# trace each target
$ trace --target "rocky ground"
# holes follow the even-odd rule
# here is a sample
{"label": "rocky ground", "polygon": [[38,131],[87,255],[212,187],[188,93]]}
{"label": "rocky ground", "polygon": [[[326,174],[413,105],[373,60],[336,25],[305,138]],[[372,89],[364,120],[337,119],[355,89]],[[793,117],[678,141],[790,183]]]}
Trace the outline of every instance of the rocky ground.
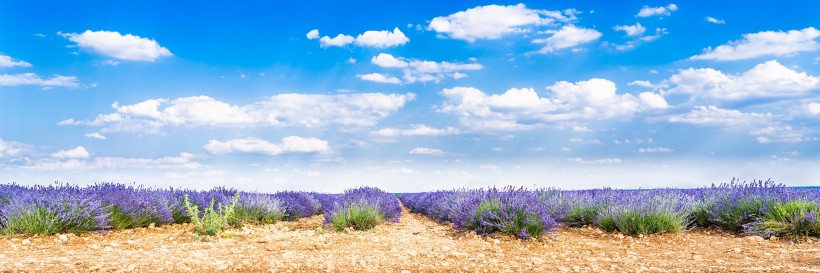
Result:
{"label": "rocky ground", "polygon": [[375,230],[336,232],[323,229],[321,216],[290,222],[281,222],[274,225],[248,226],[240,230],[230,231],[221,237],[202,237],[192,234],[190,225],[175,225],[119,231],[114,231],[109,234],[59,235],[24,238],[0,238],[0,272],[267,272],[820,272],[820,242],[813,240],[796,243],[784,240],[764,240],[759,237],[739,237],[715,231],[691,231],[683,233],[633,237],[587,228],[561,229],[554,238],[540,241],[521,241],[505,237],[492,238],[454,232],[450,226],[437,223],[423,216],[405,212],[399,223],[378,226]]}

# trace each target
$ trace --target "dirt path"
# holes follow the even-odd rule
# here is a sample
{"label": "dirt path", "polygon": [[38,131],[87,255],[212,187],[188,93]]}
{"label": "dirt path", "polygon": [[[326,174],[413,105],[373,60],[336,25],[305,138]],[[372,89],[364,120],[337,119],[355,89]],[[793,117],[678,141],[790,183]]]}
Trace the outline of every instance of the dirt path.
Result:
{"label": "dirt path", "polygon": [[697,231],[635,238],[602,232],[592,228],[562,229],[554,240],[524,242],[503,237],[498,239],[456,233],[449,226],[436,223],[425,217],[405,212],[399,223],[379,226],[374,230],[365,232],[353,231],[339,233],[322,229],[320,216],[289,223],[283,222],[273,225],[247,227],[227,238],[203,238],[193,235],[189,225],[175,225],[156,228],[145,228],[112,232],[108,235],[92,234],[80,236],[52,236],[27,238],[0,238],[0,272],[34,271],[39,272],[220,272],[228,271],[247,272],[763,272],[820,272],[820,243],[816,240],[798,244],[781,241],[765,241]]}

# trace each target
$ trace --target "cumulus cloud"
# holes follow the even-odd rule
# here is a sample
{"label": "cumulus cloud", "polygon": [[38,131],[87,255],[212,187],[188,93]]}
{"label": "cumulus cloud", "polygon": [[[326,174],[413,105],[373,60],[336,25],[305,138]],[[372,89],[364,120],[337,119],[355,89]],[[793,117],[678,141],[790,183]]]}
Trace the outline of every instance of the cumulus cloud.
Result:
{"label": "cumulus cloud", "polygon": [[720,100],[738,100],[750,98],[771,97],[785,97],[802,95],[812,90],[820,88],[820,79],[803,72],[798,72],[790,69],[773,60],[757,65],[744,73],[735,75],[729,74],[710,68],[697,69],[693,68],[682,70],[668,79],[663,81],[660,86],[663,94],[688,94],[694,98],[706,98]]}
{"label": "cumulus cloud", "polygon": [[667,101],[663,97],[658,94],[653,93],[649,92],[644,92],[639,94],[639,98],[642,104],[646,107],[652,109],[664,109],[669,107]]}
{"label": "cumulus cloud", "polygon": [[595,120],[617,118],[628,118],[637,112],[662,107],[664,100],[661,96],[643,95],[641,99],[630,94],[616,94],[616,84],[606,79],[594,78],[586,81],[572,82],[560,81],[546,88],[552,92],[547,97],[541,97],[531,88],[512,88],[501,94],[489,95],[476,88],[468,87],[456,87],[442,90],[442,94],[447,99],[439,111],[456,114],[459,118],[461,123],[471,128],[500,129],[510,130],[525,129],[541,123],[559,121],[588,120]]}
{"label": "cumulus cloud", "polygon": [[355,44],[359,46],[368,47],[382,48],[399,46],[409,42],[409,38],[405,36],[405,35],[400,29],[396,27],[392,32],[386,30],[376,31],[367,31],[359,35],[356,39]]}
{"label": "cumulus cloud", "polygon": [[742,40],[732,41],[714,48],[710,47],[703,50],[701,54],[690,57],[689,60],[717,60],[721,61],[749,59],[764,56],[788,56],[795,55],[801,52],[815,51],[820,47],[816,40],[820,35],[820,31],[813,27],[809,27],[801,30],[777,31],[764,31],[756,33],[744,34]]}
{"label": "cumulus cloud", "polygon": [[395,57],[389,54],[383,53],[371,58],[371,63],[384,68],[401,68],[403,72],[403,78],[406,83],[423,82],[438,82],[448,77],[456,79],[462,78],[467,76],[461,71],[473,71],[483,69],[482,65],[474,62],[470,63],[453,63],[445,61],[439,62],[415,59],[399,57]]}
{"label": "cumulus cloud", "polygon": [[666,6],[656,7],[650,7],[645,5],[639,12],[639,13],[634,16],[638,17],[642,17],[661,16],[670,16],[672,12],[676,11],[678,8],[676,4],[673,3]]}
{"label": "cumulus cloud", "polygon": [[306,38],[311,40],[319,38],[319,33],[318,29],[313,29],[306,34]]}
{"label": "cumulus cloud", "polygon": [[33,73],[22,73],[20,74],[4,74],[0,75],[0,86],[18,86],[29,85],[38,86],[46,88],[53,87],[62,87],[75,88],[80,87],[76,76],[67,76],[55,75],[51,78],[43,78]]}
{"label": "cumulus cloud", "polygon": [[18,157],[23,155],[33,148],[29,145],[14,141],[5,141],[0,137],[0,158],[9,158],[9,157],[13,158]]}
{"label": "cumulus cloud", "polygon": [[552,53],[563,49],[572,48],[582,44],[596,40],[602,36],[602,34],[596,30],[587,28],[572,26],[574,25],[567,25],[556,31],[552,30],[544,32],[552,34],[552,36],[544,39],[536,39],[531,42],[536,43],[542,43],[546,45],[538,52],[545,53]]}
{"label": "cumulus cloud", "polygon": [[[352,44],[363,47],[384,48],[400,46],[405,44],[411,40],[397,27],[392,31],[384,30],[376,31],[374,30],[366,31],[356,37],[344,34],[339,34],[335,37],[324,36],[319,38],[320,46],[325,48],[333,46],[342,47]],[[312,30],[306,35],[308,39],[313,39],[318,38],[319,34],[318,29]]]}
{"label": "cumulus cloud", "polygon": [[461,132],[457,129],[449,126],[445,128],[441,129],[434,128],[421,124],[412,125],[409,129],[388,128],[384,128],[374,132],[373,134],[380,136],[388,137],[409,136],[434,136],[453,135],[458,134]]}
{"label": "cumulus cloud", "polygon": [[527,33],[532,32],[536,26],[547,26],[562,22],[571,22],[575,20],[577,11],[571,9],[563,11],[553,11],[529,9],[523,4],[509,6],[491,5],[475,7],[446,16],[434,17],[426,28],[449,38],[464,40],[472,43],[479,39],[498,39],[508,33]]}
{"label": "cumulus cloud", "polygon": [[813,116],[818,115],[820,115],[820,103],[817,103],[813,102],[811,103],[805,104],[801,106],[805,112],[806,113]]}
{"label": "cumulus cloud", "polygon": [[708,16],[704,18],[706,21],[715,24],[725,24],[725,21],[721,19],[717,19],[713,17],[709,16]]}
{"label": "cumulus cloud", "polygon": [[165,127],[280,127],[297,126],[306,128],[330,125],[357,126],[373,126],[380,120],[395,112],[416,97],[413,93],[402,94],[363,93],[358,94],[323,95],[305,94],[281,94],[272,96],[256,103],[245,105],[234,105],[206,96],[185,97],[172,100],[166,99],[152,99],[130,105],[121,105],[116,102],[112,105],[114,113],[98,115],[95,119],[88,121],[79,121],[70,118],[59,123],[59,125],[82,125],[103,127],[101,133],[121,131],[148,133],[160,133]]}
{"label": "cumulus cloud", "polygon": [[728,109],[724,109],[712,105],[708,106],[696,106],[688,113],[676,115],[669,117],[667,121],[681,123],[687,123],[700,125],[717,126],[727,126],[725,127],[748,125],[769,120],[774,116],[770,113],[763,114],[759,113],[744,113],[738,110]]}
{"label": "cumulus cloud", "polygon": [[214,154],[245,153],[249,153],[269,155],[277,155],[285,153],[321,153],[331,151],[327,141],[315,138],[303,138],[296,136],[289,136],[282,139],[282,143],[272,143],[262,139],[249,137],[250,138],[235,139],[223,142],[216,140],[210,140],[204,147],[209,153]]}
{"label": "cumulus cloud", "polygon": [[614,30],[619,31],[623,31],[629,36],[639,36],[643,34],[646,30],[647,29],[640,24],[641,23],[637,23],[634,25],[621,25],[613,27]]}
{"label": "cumulus cloud", "polygon": [[445,156],[449,154],[439,149],[422,147],[417,147],[408,152],[410,153],[408,154],[422,155],[443,156]]}
{"label": "cumulus cloud", "polygon": [[362,74],[356,75],[356,77],[362,80],[374,82],[381,83],[400,84],[401,82],[402,81],[397,78],[392,76],[380,74],[381,73],[372,73],[368,74]]}
{"label": "cumulus cloud", "polygon": [[0,54],[0,67],[31,67],[31,64],[27,62],[20,60],[15,61],[9,56],[4,55]]}
{"label": "cumulus cloud", "polygon": [[324,36],[319,39],[320,46],[324,48],[334,46],[338,47],[342,47],[355,42],[355,37],[343,34],[339,34],[332,38],[328,36]]}
{"label": "cumulus cloud", "polygon": [[61,150],[55,153],[52,153],[51,156],[55,158],[64,159],[82,159],[90,157],[90,154],[84,147],[80,146],[76,147],[76,148],[68,150]]}
{"label": "cumulus cloud", "polygon": [[81,34],[73,33],[57,33],[72,42],[82,49],[91,51],[106,56],[123,60],[142,61],[154,61],[162,57],[174,55],[166,48],[161,46],[154,40],[130,34],[123,35],[118,32],[112,31],[95,31],[87,30]]}

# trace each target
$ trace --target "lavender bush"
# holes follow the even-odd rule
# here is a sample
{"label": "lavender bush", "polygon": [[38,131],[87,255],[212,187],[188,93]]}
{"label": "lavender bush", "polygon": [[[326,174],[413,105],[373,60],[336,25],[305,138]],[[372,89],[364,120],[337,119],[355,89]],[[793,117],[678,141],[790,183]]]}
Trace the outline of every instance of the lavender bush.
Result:
{"label": "lavender bush", "polygon": [[335,198],[332,204],[325,208],[325,222],[331,224],[337,230],[342,230],[348,227],[352,227],[358,230],[367,230],[374,227],[384,220],[394,222],[398,222],[402,209],[396,197],[391,194],[374,187],[362,187],[347,190],[341,195]]}

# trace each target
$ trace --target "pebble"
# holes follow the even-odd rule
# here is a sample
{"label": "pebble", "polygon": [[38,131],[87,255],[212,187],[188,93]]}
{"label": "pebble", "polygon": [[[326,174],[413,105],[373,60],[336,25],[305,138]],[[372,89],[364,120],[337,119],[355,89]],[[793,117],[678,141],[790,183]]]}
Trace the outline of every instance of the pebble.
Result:
{"label": "pebble", "polygon": [[736,253],[740,253],[742,251],[741,249],[736,247],[737,248],[733,248],[732,251]]}
{"label": "pebble", "polygon": [[448,246],[444,246],[441,248],[442,249],[440,250],[445,252],[450,250],[452,249]]}
{"label": "pebble", "polygon": [[25,239],[21,241],[21,244],[26,245],[31,244],[31,241],[29,239]]}
{"label": "pebble", "polygon": [[67,242],[69,239],[67,235],[63,234],[62,234],[58,236],[58,240],[63,243]]}
{"label": "pebble", "polygon": [[493,242],[493,244],[499,244],[500,242],[500,240],[498,239],[494,239]]}
{"label": "pebble", "polygon": [[411,271],[407,270],[401,270],[400,273],[411,273]]}

